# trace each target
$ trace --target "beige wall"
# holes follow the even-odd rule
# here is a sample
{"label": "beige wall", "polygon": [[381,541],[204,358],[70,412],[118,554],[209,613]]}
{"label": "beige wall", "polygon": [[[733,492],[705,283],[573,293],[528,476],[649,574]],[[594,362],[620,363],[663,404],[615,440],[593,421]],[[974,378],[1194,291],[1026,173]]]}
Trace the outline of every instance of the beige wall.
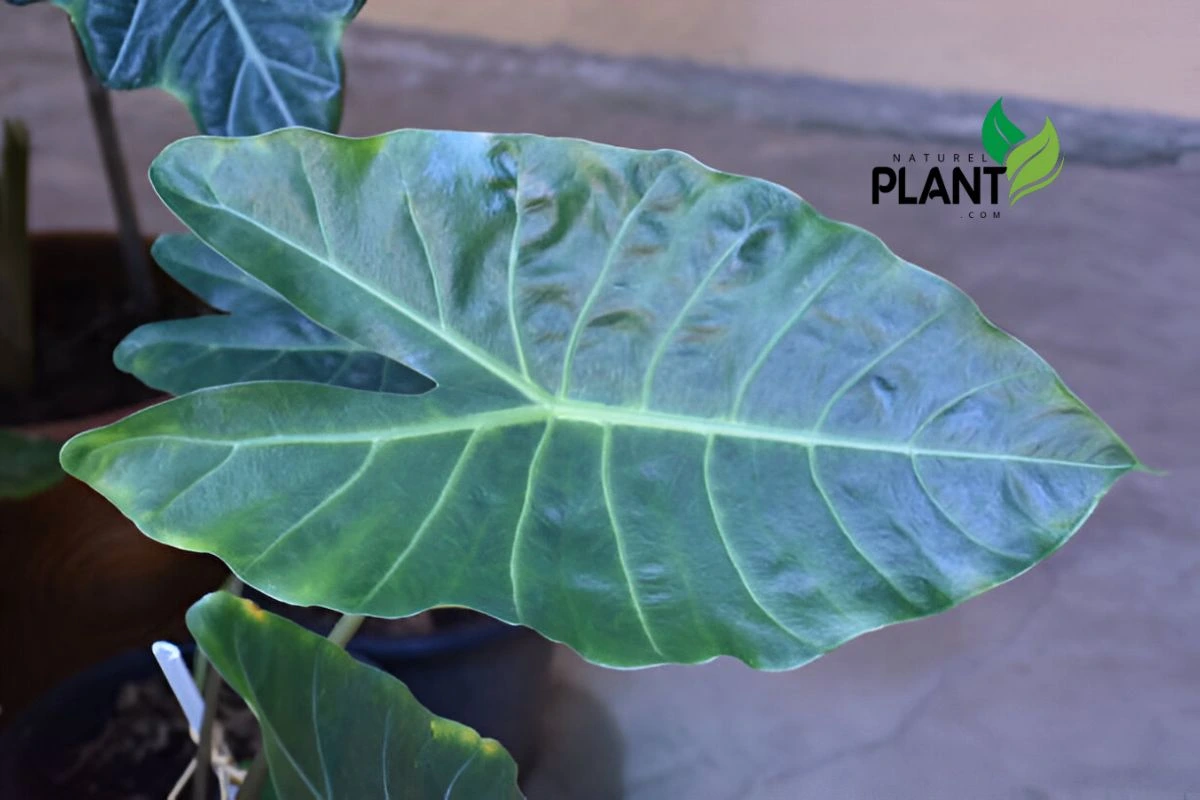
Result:
{"label": "beige wall", "polygon": [[962,89],[994,94],[1018,94],[1097,107],[1114,107],[1200,117],[1200,0],[846,0],[426,0],[369,0],[364,15],[369,20],[524,44],[566,43],[593,52],[620,55],[652,55],[734,66],[809,73],[858,81],[879,81],[931,88]]}

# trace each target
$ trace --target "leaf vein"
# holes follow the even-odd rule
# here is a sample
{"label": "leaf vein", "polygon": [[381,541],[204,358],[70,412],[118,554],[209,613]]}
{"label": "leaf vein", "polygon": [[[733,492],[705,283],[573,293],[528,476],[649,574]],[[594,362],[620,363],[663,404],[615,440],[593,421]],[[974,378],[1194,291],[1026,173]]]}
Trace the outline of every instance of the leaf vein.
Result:
{"label": "leaf vein", "polygon": [[[245,664],[241,646],[241,632],[235,632],[233,636],[234,653],[245,684],[248,703],[259,712],[255,715],[264,730],[263,748],[267,746],[266,735],[270,736],[291,765],[296,775],[305,785],[315,800],[322,800],[321,795],[305,773],[298,761],[275,729],[270,720],[270,716],[259,699],[250,673]],[[272,777],[271,782],[278,788],[278,781]]]}
{"label": "leaf vein", "polygon": [[[132,42],[137,35],[137,30],[144,12],[152,3],[142,2],[135,5],[128,29],[126,31],[117,55],[108,73],[111,80],[116,80]],[[79,37],[82,44],[82,30],[79,30]]]}
{"label": "leaf vein", "polygon": [[565,349],[560,386],[557,394],[559,398],[565,397],[569,386],[570,372],[573,366],[578,343],[587,318],[603,287],[608,274],[633,221],[645,206],[653,191],[670,170],[670,164],[663,167],[624,218],[608,248],[597,276],[575,320]]}
{"label": "leaf vein", "polygon": [[907,596],[888,575],[866,555],[848,529],[837,510],[826,490],[820,477],[816,462],[817,453],[815,448],[809,451],[808,461],[811,478],[834,522],[838,529],[865,565],[885,582],[906,605],[915,610],[920,610],[920,606]]}
{"label": "leaf vein", "polygon": [[445,312],[438,274],[434,264],[429,246],[418,219],[411,192],[408,186],[406,178],[401,171],[401,179],[407,200],[410,221],[421,245],[423,253],[430,275],[438,316],[439,324],[443,329],[446,327]]}
{"label": "leaf vein", "polygon": [[391,731],[391,722],[393,710],[393,706],[389,705],[386,710],[383,725],[384,730],[382,739],[381,754],[382,785],[384,796],[384,800],[391,800],[390,787],[390,773],[389,768],[390,752],[388,747]]}
{"label": "leaf vein", "polygon": [[601,458],[601,482],[603,498],[613,534],[619,560],[628,588],[630,597],[637,617],[649,643],[655,652],[664,658],[668,658],[655,639],[650,629],[644,609],[638,597],[626,557],[624,543],[612,498],[611,481],[611,456],[612,428],[605,425],[602,435]]}
{"label": "leaf vein", "polygon": [[296,122],[279,89],[274,80],[263,54],[257,45],[236,8],[233,0],[219,0],[241,44],[247,61],[253,64],[261,76],[273,101],[278,108],[287,126],[295,126]]}
{"label": "leaf vein", "polygon": [[327,800],[333,800],[333,791],[321,737],[321,728],[318,713],[318,695],[320,654],[313,659],[313,669],[311,681],[310,704],[310,711],[313,728],[313,735],[318,761],[325,786]]}
{"label": "leaf vein", "polygon": [[973,387],[957,395],[929,414],[916,428],[907,440],[907,444],[913,444],[927,426],[956,405],[972,396],[995,386],[1014,380],[1036,374],[1043,374],[1042,370],[1031,369],[1004,376]]}
{"label": "leaf vein", "polygon": [[715,434],[710,434],[706,439],[702,462],[703,487],[716,531],[726,555],[751,600],[781,631],[804,646],[815,649],[819,652],[825,649],[799,635],[768,609],[760,599],[735,555],[729,539],[725,532],[717,502],[711,487],[711,462],[715,441]]}
{"label": "leaf vein", "polygon": [[824,292],[853,262],[853,258],[847,258],[822,281],[767,341],[754,360],[743,377],[736,391],[730,414],[731,418],[736,419],[740,410],[741,405],[750,386],[772,352],[788,332],[801,320],[808,310]]}
{"label": "leaf vein", "polygon": [[698,283],[660,339],[650,359],[642,381],[643,387],[641,402],[643,408],[648,406],[654,378],[661,361],[674,336],[695,303],[721,268],[753,234],[756,227],[760,223],[776,209],[771,208],[752,222],[744,235],[737,237],[733,244],[721,255]]}
{"label": "leaf vein", "polygon": [[472,753],[460,767],[455,774],[446,789],[443,796],[443,800],[451,800],[451,796],[458,781],[478,755],[479,751],[477,750]]}
{"label": "leaf vein", "polygon": [[514,199],[514,224],[506,270],[507,288],[507,307],[511,334],[521,373],[526,380],[530,379],[528,368],[516,316],[516,270],[520,255],[520,233],[522,214],[520,195],[521,187],[521,163],[518,155],[515,180]]}
{"label": "leaf vein", "polygon": [[942,517],[962,536],[973,544],[982,549],[1006,560],[1022,563],[1026,563],[1028,558],[1020,555],[1002,550],[985,543],[967,531],[961,523],[946,510],[930,489],[922,474],[916,456],[909,458],[912,470],[920,488],[930,502]]}
{"label": "leaf vein", "polygon": [[522,377],[513,374],[510,368],[470,342],[455,334],[452,329],[442,329],[422,319],[419,314],[387,296],[344,269],[330,257],[322,257],[295,241],[268,227],[240,211],[219,202],[209,207],[218,209],[261,231],[275,240],[328,269],[391,308],[418,326],[428,331],[456,349],[460,353],[533,402],[542,403],[550,398],[541,389]]}
{"label": "leaf vein", "polygon": [[366,608],[369,604],[401,567],[422,539],[434,520],[458,485],[459,480],[473,450],[481,429],[474,429],[465,442],[461,451],[446,479],[441,491],[415,531],[412,537],[396,558],[390,567],[358,604],[360,608]]}
{"label": "leaf vein", "polygon": [[319,502],[295,522],[283,531],[261,552],[241,569],[242,575],[247,575],[269,554],[274,551],[283,540],[301,527],[348,490],[362,477],[369,468],[377,452],[379,442],[371,442],[360,465],[348,475],[338,487]]}
{"label": "leaf vein", "polygon": [[340,83],[317,74],[305,71],[290,63],[264,55],[262,60],[267,64],[300,79],[306,80],[316,85],[326,89],[335,91],[340,89]]}
{"label": "leaf vein", "polygon": [[836,404],[845,394],[852,387],[901,347],[948,313],[949,309],[944,309],[930,317],[874,356],[865,366],[858,370],[835,391],[823,406],[813,426],[814,430],[821,430],[828,415]]}
{"label": "leaf vein", "polygon": [[154,512],[156,516],[160,516],[182,497],[217,471],[222,467],[235,455],[239,448],[238,444],[234,443],[222,443],[230,446],[230,451],[216,464],[186,486],[180,490],[168,501],[161,506]]}
{"label": "leaf vein", "polygon": [[[812,448],[821,447],[934,458],[963,459],[1062,466],[1082,469],[1127,470],[1132,464],[1099,464],[1061,459],[981,451],[964,451],[917,447],[905,442],[898,443],[832,436],[811,430],[784,430],[767,426],[645,412],[625,411],[597,404],[573,401],[551,406],[533,405],[502,409],[416,425],[341,433],[313,433],[266,436],[249,436],[238,439],[209,438],[177,434],[156,434],[142,438],[158,441],[175,441],[208,444],[236,445],[241,448],[278,446],[288,444],[397,442],[467,430],[488,430],[552,421],[621,426],[648,430],[680,432],[700,436],[712,434],[742,440],[774,442]],[[112,441],[94,448],[95,453],[124,445],[126,441]]]}
{"label": "leaf vein", "polygon": [[509,567],[510,581],[512,588],[514,608],[518,622],[524,621],[520,605],[518,584],[519,564],[519,552],[523,528],[530,513],[535,482],[537,477],[537,470],[547,444],[549,442],[554,425],[554,419],[549,419],[531,459],[526,481],[526,487],[521,510],[514,531]]}

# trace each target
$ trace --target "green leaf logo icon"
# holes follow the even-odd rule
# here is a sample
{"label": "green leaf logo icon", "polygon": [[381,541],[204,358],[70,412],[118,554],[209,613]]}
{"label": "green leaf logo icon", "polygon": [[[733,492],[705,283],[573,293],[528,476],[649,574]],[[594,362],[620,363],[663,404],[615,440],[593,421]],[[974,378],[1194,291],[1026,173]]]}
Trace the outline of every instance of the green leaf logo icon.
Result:
{"label": "green leaf logo icon", "polygon": [[989,110],[985,116],[982,129],[982,141],[985,152],[998,164],[1003,164],[1010,149],[1025,138],[1025,133],[1004,114],[1002,106],[1003,98],[999,98]]}
{"label": "green leaf logo icon", "polygon": [[[1057,177],[1064,163],[1057,132],[1048,116],[1040,132],[1012,148],[1003,162],[1010,185],[1009,198],[1011,207],[1018,200],[1051,184]],[[993,109],[999,107],[999,100]],[[988,142],[985,136],[985,150]]]}

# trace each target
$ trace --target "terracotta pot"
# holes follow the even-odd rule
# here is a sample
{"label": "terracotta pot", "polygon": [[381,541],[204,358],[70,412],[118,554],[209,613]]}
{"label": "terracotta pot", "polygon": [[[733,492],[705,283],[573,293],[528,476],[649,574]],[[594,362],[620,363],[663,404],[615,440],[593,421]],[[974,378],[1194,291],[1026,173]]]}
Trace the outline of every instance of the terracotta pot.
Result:
{"label": "terracotta pot", "polygon": [[[182,615],[191,602],[220,583],[225,573],[218,560],[169,548],[148,539],[100,495],[70,477],[46,492],[20,501],[0,501],[0,642],[4,642],[5,660],[0,675],[0,726],[4,726],[20,709],[57,682],[123,650],[182,632]],[[29,397],[0,396],[0,424],[62,440],[81,431],[119,419],[137,408],[163,399],[114,368],[109,354],[102,363],[70,363],[74,350],[108,349],[138,321],[134,318],[123,332],[120,300],[125,294],[115,238],[101,233],[34,236],[35,315],[39,334],[38,376],[47,380]],[[198,304],[163,276],[161,288],[168,316],[188,316],[200,310]],[[85,415],[56,420],[55,410],[81,407]],[[80,400],[70,397],[71,371],[78,372]],[[50,411],[42,419],[30,420],[40,406]]]}

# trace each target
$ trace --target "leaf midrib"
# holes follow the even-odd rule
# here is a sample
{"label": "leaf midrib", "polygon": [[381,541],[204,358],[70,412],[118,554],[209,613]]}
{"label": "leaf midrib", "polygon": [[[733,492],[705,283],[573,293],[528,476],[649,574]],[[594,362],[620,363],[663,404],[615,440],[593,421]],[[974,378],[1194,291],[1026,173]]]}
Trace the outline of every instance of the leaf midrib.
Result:
{"label": "leaf midrib", "polygon": [[[268,66],[266,58],[260,50],[232,0],[219,0],[220,5],[228,18],[242,46],[246,61],[252,64],[261,75],[272,99],[279,109],[287,125],[292,126],[296,125],[296,121],[276,84]],[[234,99],[231,96],[231,106]]]}
{"label": "leaf midrib", "polygon": [[[1127,470],[1133,464],[1099,464],[1072,460],[989,452],[927,448],[909,444],[836,436],[813,430],[791,430],[732,420],[690,417],[641,410],[633,411],[584,401],[564,400],[499,409],[421,424],[365,430],[351,433],[310,433],[229,439],[196,437],[177,434],[151,434],[147,439],[240,447],[273,446],[292,444],[359,444],[417,439],[467,431],[484,431],[550,422],[577,422],[612,428],[621,427],[689,434],[704,438],[715,437],[786,444],[809,449],[822,447],[892,454],[913,457],[983,460],[1110,470]],[[119,440],[105,446],[121,445],[128,440]]]}
{"label": "leaf midrib", "polygon": [[330,254],[322,255],[217,199],[215,205],[333,272],[366,292],[438,338],[530,401],[530,405],[484,412],[432,424],[352,434],[307,434],[288,437],[269,437],[234,440],[210,440],[166,435],[158,438],[239,445],[330,442],[363,443],[386,439],[394,441],[468,430],[483,430],[549,421],[575,421],[599,425],[628,427],[789,444],[807,448],[826,447],[918,457],[968,459],[1113,470],[1129,470],[1134,464],[1105,464],[1010,454],[923,448],[910,444],[832,436],[817,430],[787,430],[729,419],[708,419],[668,414],[643,409],[629,410],[554,395],[457,333],[452,327],[440,325],[425,319],[420,312],[383,293],[335,261]]}
{"label": "leaf midrib", "polygon": [[[260,230],[280,243],[295,250],[311,260],[324,265],[333,273],[348,281],[438,338],[475,364],[493,375],[502,382],[536,403],[547,404],[552,398],[546,390],[517,374],[506,364],[496,359],[456,333],[452,328],[435,324],[424,319],[418,311],[408,307],[385,294],[353,273],[343,268],[328,255],[324,256],[268,227],[256,219],[218,200],[214,206]],[[200,239],[219,252],[219,248],[195,230]],[[210,183],[209,187],[215,197],[216,193]]]}

